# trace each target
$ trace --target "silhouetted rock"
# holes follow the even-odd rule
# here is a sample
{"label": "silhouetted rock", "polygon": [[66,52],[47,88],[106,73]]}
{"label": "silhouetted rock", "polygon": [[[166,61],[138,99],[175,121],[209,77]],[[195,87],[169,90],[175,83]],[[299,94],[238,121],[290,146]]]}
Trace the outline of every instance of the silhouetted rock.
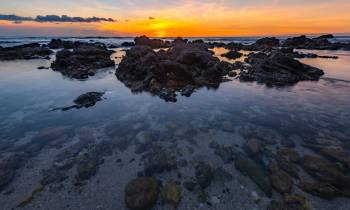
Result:
{"label": "silhouetted rock", "polygon": [[263,46],[274,47],[278,47],[280,43],[280,40],[274,37],[267,37],[257,40],[255,44],[258,45]]}
{"label": "silhouetted rock", "polygon": [[251,66],[251,67],[246,70],[241,72],[240,77],[240,81],[256,81],[260,83],[264,83],[270,85],[285,85],[297,83],[298,81],[311,80],[317,80],[325,73],[319,69],[302,63],[296,60],[277,51],[275,51],[269,54],[261,53],[250,54],[246,60]]}
{"label": "silhouetted rock", "polygon": [[330,34],[325,34],[327,35],[322,35],[318,37],[314,38],[317,39],[331,39],[335,38],[334,35]]}
{"label": "silhouetted rock", "polygon": [[133,42],[124,42],[120,45],[123,47],[130,47],[135,46],[135,43]]}
{"label": "silhouetted rock", "polygon": [[12,47],[0,48],[0,60],[8,60],[27,59],[25,60],[32,59],[47,59],[49,55],[50,55],[54,52],[49,49],[45,47],[39,46],[41,45],[37,43],[33,43],[31,44],[20,45],[18,46]]}
{"label": "silhouetted rock", "polygon": [[221,56],[231,59],[236,59],[240,58],[243,54],[237,51],[231,50],[233,51],[230,51],[221,55]]}
{"label": "silhouetted rock", "polygon": [[137,37],[133,40],[135,41],[135,45],[148,46],[152,48],[166,48],[171,47],[172,44],[168,41],[164,41],[160,39],[151,39],[146,36],[139,36],[141,37]]}
{"label": "silhouetted rock", "polygon": [[77,47],[71,51],[65,49],[56,53],[56,60],[51,64],[51,68],[55,71],[58,71],[67,76],[78,79],[84,79],[94,75],[98,69],[108,67],[115,66],[114,61],[111,60],[110,57],[113,51],[109,51],[106,47],[95,44],[84,44]]}
{"label": "silhouetted rock", "polygon": [[72,49],[77,47],[81,45],[82,44],[84,43],[80,42],[66,41],[64,41],[60,39],[53,39],[46,45],[51,49],[62,49],[60,48],[68,49]]}

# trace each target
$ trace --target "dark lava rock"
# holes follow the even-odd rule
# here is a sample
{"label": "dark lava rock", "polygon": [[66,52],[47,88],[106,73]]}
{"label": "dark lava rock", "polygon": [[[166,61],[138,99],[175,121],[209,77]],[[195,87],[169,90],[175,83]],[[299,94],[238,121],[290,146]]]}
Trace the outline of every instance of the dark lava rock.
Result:
{"label": "dark lava rock", "polygon": [[103,92],[89,92],[79,96],[79,97],[74,100],[75,105],[70,106],[61,108],[56,108],[51,111],[53,111],[57,110],[66,111],[73,109],[80,109],[84,107],[87,108],[91,107],[96,105],[96,103],[103,100],[102,96],[106,93]]}
{"label": "dark lava rock", "polygon": [[125,188],[125,202],[127,207],[132,210],[147,210],[151,209],[153,205],[157,202],[159,194],[159,186],[157,182],[157,181],[152,178],[148,177],[140,177],[129,182]]}
{"label": "dark lava rock", "polygon": [[8,60],[27,59],[42,59],[46,58],[54,52],[45,47],[40,46],[40,44],[36,43],[31,43],[33,44],[28,44],[16,46],[12,47],[0,48],[0,60]]}
{"label": "dark lava rock", "polygon": [[280,43],[280,40],[274,37],[267,37],[257,40],[255,44],[258,45],[263,46],[274,47],[278,47]]}
{"label": "dark lava rock", "polygon": [[[147,91],[162,98],[167,101],[176,101],[176,92],[186,88],[190,85],[196,88],[202,87],[217,88],[222,81],[223,76],[227,74],[231,69],[231,65],[227,63],[221,62],[218,58],[214,57],[210,51],[203,45],[199,44],[180,44],[173,47],[167,51],[161,50],[157,52],[153,51],[150,47],[144,46],[136,46],[127,51],[125,58],[121,61],[115,75],[128,87],[134,92]],[[186,95],[190,95],[190,91],[186,90]]]}
{"label": "dark lava rock", "polygon": [[120,45],[123,47],[131,47],[135,46],[135,43],[133,42],[124,42]]}
{"label": "dark lava rock", "polygon": [[314,38],[317,39],[331,39],[335,38],[334,35],[330,34],[325,34],[327,35],[322,35],[318,37]]}
{"label": "dark lava rock", "polygon": [[243,54],[237,51],[231,50],[233,51],[230,51],[226,53],[221,55],[221,56],[231,59],[237,59],[241,57],[242,57]]}
{"label": "dark lava rock", "polygon": [[195,173],[196,181],[202,189],[204,189],[208,187],[211,183],[214,177],[214,171],[212,167],[208,164],[203,162],[197,162],[195,165]]}
{"label": "dark lava rock", "polygon": [[277,51],[275,51],[269,54],[260,53],[250,54],[246,60],[252,66],[246,70],[241,72],[240,77],[240,81],[256,81],[260,83],[264,83],[270,85],[284,85],[293,84],[305,80],[317,80],[325,73],[319,69],[302,63],[296,60]]}
{"label": "dark lava rock", "polygon": [[23,161],[25,157],[21,155],[17,154],[11,154],[6,157],[2,158],[0,161],[0,191],[10,183],[14,179],[17,168],[18,169],[23,165]]}
{"label": "dark lava rock", "polygon": [[307,44],[312,42],[312,39],[308,38],[304,35],[301,35],[303,36],[288,38],[288,39],[284,41],[283,46],[286,47],[292,47],[299,48],[299,47],[307,45]]}
{"label": "dark lava rock", "polygon": [[181,37],[176,37],[178,38],[174,39],[173,44],[177,45],[178,44],[184,44],[188,43],[188,39],[184,39]]}
{"label": "dark lava rock", "polygon": [[51,49],[62,49],[60,48],[68,49],[72,49],[78,47],[78,46],[84,44],[81,42],[65,41],[64,41],[60,39],[53,39],[46,45]]}
{"label": "dark lava rock", "polygon": [[58,71],[67,76],[72,78],[79,79],[85,79],[89,76],[93,76],[98,69],[115,66],[113,59],[112,61],[110,57],[113,51],[108,50],[105,46],[94,44],[84,44],[80,45],[72,50],[67,50],[65,49],[56,53],[56,60],[51,64],[51,68],[55,71]]}
{"label": "dark lava rock", "polygon": [[270,181],[268,178],[265,168],[254,161],[248,157],[241,154],[238,154],[235,159],[235,167],[245,175],[251,178],[266,195],[270,197],[272,196],[272,189]]}
{"label": "dark lava rock", "polygon": [[277,164],[273,163],[270,163],[269,168],[269,175],[273,188],[277,191],[282,194],[289,193],[291,192],[293,185],[293,178],[287,173],[279,168]]}
{"label": "dark lava rock", "polygon": [[177,163],[176,156],[175,156],[162,148],[154,148],[146,154],[144,156],[144,172],[146,176],[152,176],[153,174],[162,173],[166,171],[170,171],[173,169],[177,168]]}
{"label": "dark lava rock", "polygon": [[97,102],[102,100],[102,96],[106,93],[102,92],[89,92],[79,96],[78,98],[74,100],[74,102],[79,108],[81,107],[85,107],[87,108],[95,105]]}
{"label": "dark lava rock", "polygon": [[314,183],[310,182],[301,182],[299,185],[300,189],[301,189],[306,192],[311,194],[328,200],[332,200],[334,198],[342,196],[342,193],[336,188],[330,184],[329,183],[315,182]]}
{"label": "dark lava rock", "polygon": [[171,43],[167,41],[164,41],[160,39],[151,39],[146,36],[139,36],[141,37],[137,37],[134,39],[135,45],[148,46],[152,48],[166,48],[171,47]]}
{"label": "dark lava rock", "polygon": [[350,177],[345,174],[340,170],[338,165],[320,157],[307,155],[303,157],[301,161],[303,169],[308,173],[316,178],[321,181],[330,183],[331,184],[339,189],[343,191],[350,192]]}

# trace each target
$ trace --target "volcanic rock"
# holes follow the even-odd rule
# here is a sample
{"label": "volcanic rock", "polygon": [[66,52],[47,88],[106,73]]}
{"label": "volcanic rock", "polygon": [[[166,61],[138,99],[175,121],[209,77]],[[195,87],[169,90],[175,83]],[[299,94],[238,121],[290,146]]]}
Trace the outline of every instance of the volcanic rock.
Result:
{"label": "volcanic rock", "polygon": [[296,60],[277,51],[275,51],[269,54],[262,53],[258,53],[250,54],[246,60],[252,67],[246,70],[241,72],[240,77],[240,81],[256,81],[260,83],[264,83],[268,85],[285,85],[297,83],[298,81],[309,80],[317,80],[325,73],[319,69],[302,63]]}
{"label": "volcanic rock", "polygon": [[36,43],[31,43],[33,44],[28,44],[11,47],[0,48],[0,60],[5,60],[30,59],[41,59],[46,58],[54,52],[45,47],[40,46],[40,44]]}
{"label": "volcanic rock", "polygon": [[72,50],[72,51],[65,49],[56,53],[56,60],[51,64],[51,68],[55,71],[58,71],[67,76],[72,78],[79,79],[85,79],[89,76],[95,75],[96,71],[99,69],[114,66],[114,61],[112,61],[110,57],[113,52],[108,50],[105,46],[94,44],[83,44],[85,45],[80,45]]}

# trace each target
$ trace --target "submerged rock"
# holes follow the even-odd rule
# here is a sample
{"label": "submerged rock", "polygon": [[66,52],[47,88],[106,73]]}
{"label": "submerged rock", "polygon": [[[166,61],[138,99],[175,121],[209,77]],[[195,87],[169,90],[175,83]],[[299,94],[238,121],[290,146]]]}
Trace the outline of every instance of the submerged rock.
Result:
{"label": "submerged rock", "polygon": [[72,78],[79,79],[85,79],[89,76],[95,75],[96,71],[102,68],[111,67],[115,65],[113,59],[112,61],[110,57],[113,52],[109,50],[104,46],[96,44],[82,44],[72,50],[72,51],[64,49],[64,50],[57,52],[56,56],[56,60],[51,64],[51,68],[55,71],[58,71],[67,76]]}
{"label": "submerged rock", "polygon": [[261,53],[250,54],[246,60],[252,67],[246,70],[241,72],[240,77],[240,81],[256,81],[260,83],[264,83],[270,85],[285,85],[297,83],[297,82],[307,80],[317,80],[325,73],[319,69],[302,63],[296,60],[277,51],[275,51],[269,54]]}
{"label": "submerged rock", "polygon": [[181,199],[181,190],[179,186],[172,182],[165,184],[161,191],[161,196],[162,198],[165,202],[170,204],[176,207],[179,203]]}
{"label": "submerged rock", "polygon": [[28,44],[11,47],[0,48],[0,60],[5,60],[30,59],[39,59],[48,58],[49,55],[53,54],[53,51],[45,47],[40,46],[40,44],[36,43],[31,43],[33,44]]}
{"label": "submerged rock", "polygon": [[218,145],[217,147],[216,145],[215,151],[214,151],[216,155],[218,155],[223,161],[226,164],[233,162],[233,158],[234,154],[233,147],[229,145]]}
{"label": "submerged rock", "polygon": [[203,162],[199,162],[195,164],[195,173],[196,181],[202,189],[204,189],[208,187],[211,183],[214,177],[214,171],[212,167],[208,164]]}
{"label": "submerged rock", "polygon": [[157,181],[152,178],[148,177],[141,177],[131,181],[126,185],[125,190],[125,202],[127,207],[132,210],[147,210],[151,209],[153,205],[157,202],[159,194],[159,186],[157,182]]}
{"label": "submerged rock", "polygon": [[277,191],[282,194],[288,193],[292,190],[293,184],[293,178],[287,173],[279,168],[277,164],[273,163],[272,162],[269,166],[269,175],[273,188]]}
{"label": "submerged rock", "polygon": [[307,155],[301,159],[302,166],[305,171],[319,180],[325,182],[327,182],[338,188],[339,190],[347,192],[350,192],[350,177],[345,174],[340,170],[338,165],[324,159],[320,157]]}
{"label": "submerged rock", "polygon": [[245,175],[252,179],[265,194],[270,197],[272,196],[272,189],[271,184],[268,178],[266,171],[263,166],[260,165],[248,157],[241,154],[238,154],[235,159],[235,167]]}
{"label": "submerged rock", "polygon": [[310,182],[301,182],[299,185],[300,188],[304,191],[311,194],[328,200],[332,200],[334,198],[339,197],[343,195],[339,190],[330,184],[329,183],[315,182],[314,183]]}
{"label": "submerged rock", "polygon": [[144,159],[144,172],[146,176],[151,176],[158,173],[162,173],[166,171],[170,171],[173,169],[177,168],[177,160],[175,156],[162,148],[160,148],[156,147],[151,150],[143,157]]}
{"label": "submerged rock", "polygon": [[2,158],[0,161],[0,191],[9,184],[11,183],[15,176],[16,170],[21,167],[21,166],[23,163],[24,157],[20,155],[16,154],[11,154],[6,157]]}

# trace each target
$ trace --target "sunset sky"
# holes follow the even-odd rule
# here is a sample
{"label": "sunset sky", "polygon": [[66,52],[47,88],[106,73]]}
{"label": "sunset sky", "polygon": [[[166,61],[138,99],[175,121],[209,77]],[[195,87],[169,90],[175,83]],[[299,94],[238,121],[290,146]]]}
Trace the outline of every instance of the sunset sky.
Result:
{"label": "sunset sky", "polygon": [[[22,17],[30,17],[34,20],[26,21],[18,21],[0,20],[0,36],[35,36],[39,35],[46,36],[54,35],[61,36],[130,36],[146,34],[153,37],[157,36],[161,37],[180,36],[190,37],[211,36],[236,36],[269,35],[307,34],[330,33],[350,33],[350,0],[259,0],[179,0],[175,1],[167,0],[62,0],[58,1],[50,0],[32,0],[28,1],[18,0],[0,0],[0,15],[14,15]],[[66,15],[72,17],[78,16],[84,18],[92,17],[111,18],[116,21],[78,22],[45,22],[35,21],[36,15]]]}

